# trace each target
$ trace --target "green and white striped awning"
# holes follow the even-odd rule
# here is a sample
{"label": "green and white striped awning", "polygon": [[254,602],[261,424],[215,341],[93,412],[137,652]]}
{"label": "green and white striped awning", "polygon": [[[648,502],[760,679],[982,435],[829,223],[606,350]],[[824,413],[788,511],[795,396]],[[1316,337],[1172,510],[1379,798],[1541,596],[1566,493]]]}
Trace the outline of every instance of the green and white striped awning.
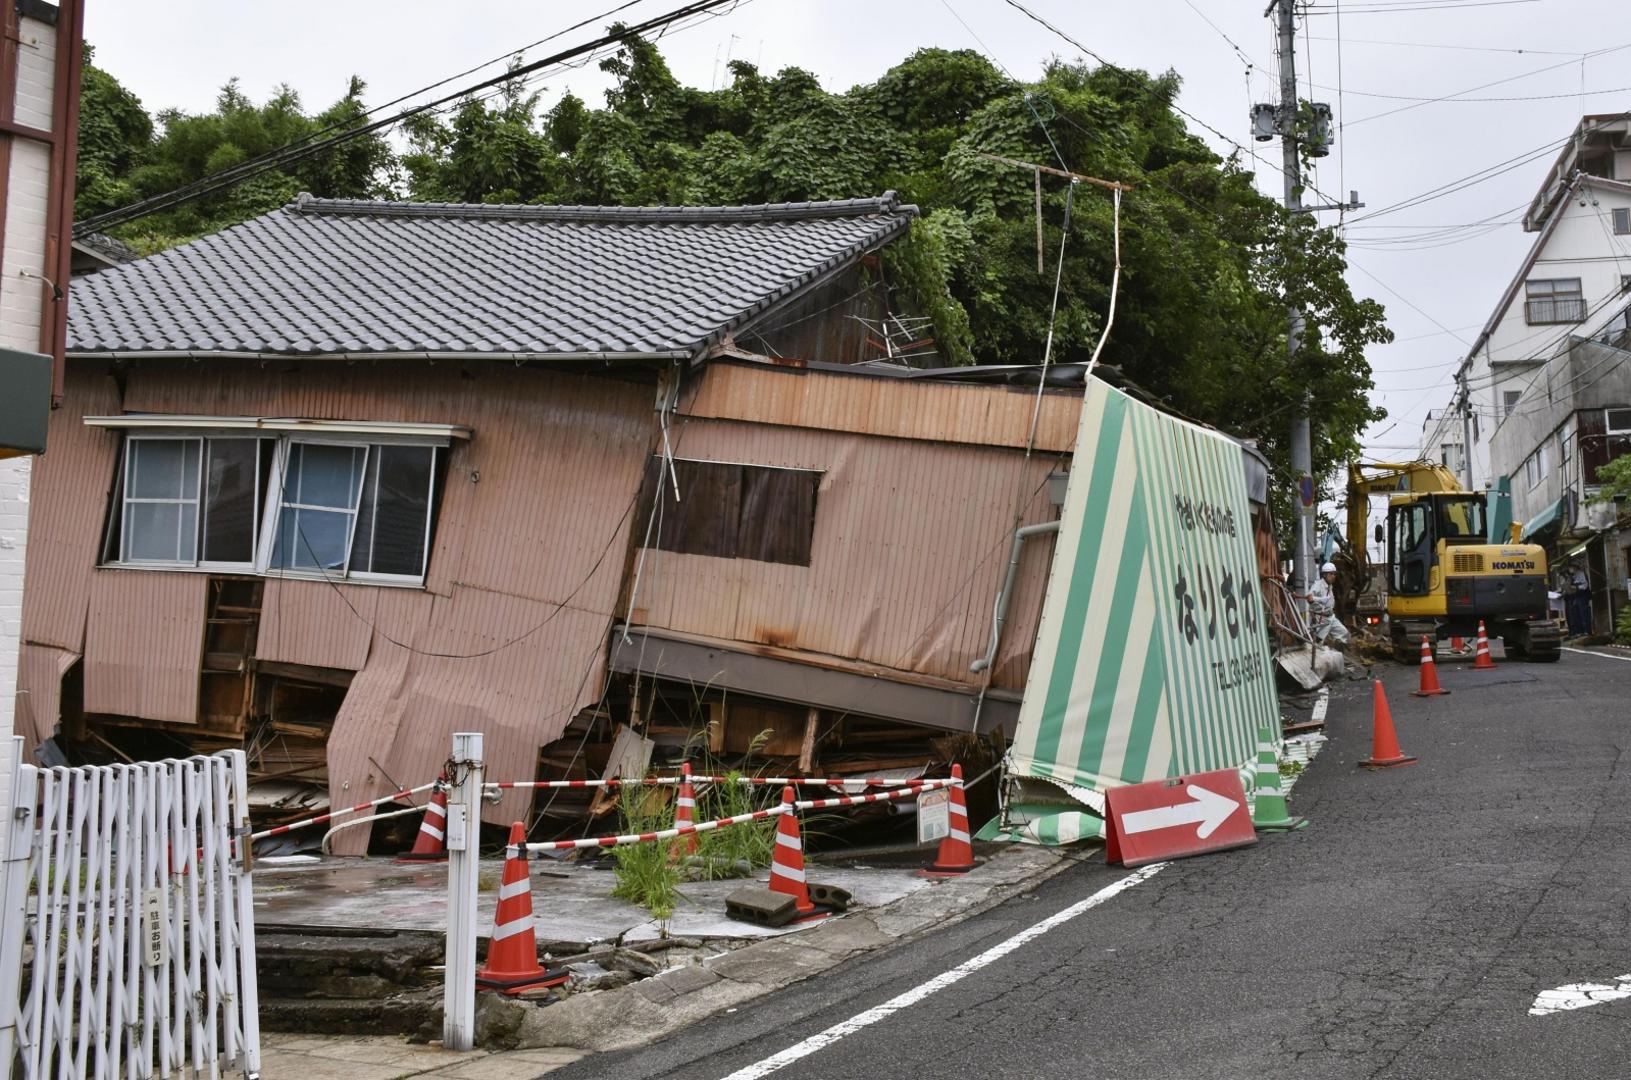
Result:
{"label": "green and white striped awning", "polygon": [[[1247,497],[1242,447],[1223,436],[1152,409],[1096,380],[1090,380],[1037,641],[1010,761],[1010,776],[1042,778],[1099,793],[1112,786],[1243,765],[1253,760],[1258,727],[1278,728],[1279,716]],[[1011,808],[1001,827],[1023,833],[1088,833],[1085,823],[1062,820],[1050,827]]]}

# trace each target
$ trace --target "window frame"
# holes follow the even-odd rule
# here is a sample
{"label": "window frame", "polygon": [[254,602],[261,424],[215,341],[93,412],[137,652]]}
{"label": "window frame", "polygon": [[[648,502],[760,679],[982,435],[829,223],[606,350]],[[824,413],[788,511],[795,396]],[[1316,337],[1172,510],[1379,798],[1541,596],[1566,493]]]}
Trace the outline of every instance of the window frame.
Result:
{"label": "window frame", "polygon": [[1604,433],[1609,436],[1618,436],[1631,435],[1631,426],[1621,427],[1615,427],[1611,419],[1612,415],[1616,413],[1631,414],[1631,407],[1610,407],[1604,409]]}
{"label": "window frame", "polygon": [[[199,566],[202,543],[198,534],[203,518],[204,437],[191,435],[153,435],[132,436],[123,449],[118,489],[118,511],[120,515],[119,564],[148,569]],[[132,504],[192,506],[194,510],[194,557],[190,560],[153,560],[128,558]],[[161,442],[192,443],[197,446],[198,454],[192,498],[160,498],[131,495],[132,475],[138,455],[131,452],[131,442],[157,443]],[[179,542],[180,529],[178,520],[177,538]]]}
{"label": "window frame", "polygon": [[[1582,277],[1547,279],[1527,279],[1524,283],[1524,314],[1526,325],[1568,325],[1581,322],[1587,316]],[[1567,301],[1577,301],[1580,306],[1579,314],[1570,317],[1559,317],[1557,305]],[[1536,318],[1537,309],[1533,305],[1539,303],[1551,304],[1550,318]],[[1561,290],[1558,286],[1570,286]]]}
{"label": "window frame", "polygon": [[1612,208],[1612,230],[1615,235],[1631,235],[1631,208],[1624,207]]}
{"label": "window frame", "polygon": [[[231,429],[201,430],[143,430],[127,432],[120,448],[119,465],[114,487],[110,495],[108,514],[103,524],[103,540],[98,565],[111,568],[159,570],[191,570],[220,573],[259,573],[257,557],[264,495],[262,465],[262,455],[268,452],[266,442],[276,443],[276,438],[261,433]],[[198,445],[198,467],[192,503],[196,509],[194,558],[190,560],[142,560],[126,558],[129,529],[129,506],[130,502],[179,504],[190,501],[129,496],[132,462],[131,444],[141,442],[191,442]],[[215,440],[256,442],[253,498],[256,509],[253,522],[252,557],[246,560],[205,559],[206,534],[209,510],[207,496],[210,443]],[[112,517],[119,514],[118,551],[113,551]]]}
{"label": "window frame", "polygon": [[[134,426],[122,431],[123,440],[97,565],[103,568],[239,574],[276,579],[324,581],[422,589],[427,576],[439,502],[446,485],[441,473],[446,464],[451,440],[438,434],[299,431],[233,426],[219,428]],[[355,504],[349,511],[330,506],[308,506],[315,511],[349,514],[343,570],[276,567],[271,564],[284,503],[284,480],[292,447],[296,444],[342,446],[364,449],[364,459]],[[142,441],[195,442],[198,446],[198,468],[194,486],[197,536],[194,561],[125,560],[132,443]],[[431,453],[419,574],[410,575],[351,570],[351,562],[370,466],[378,456],[372,451],[385,446],[425,447]],[[210,439],[254,441],[258,446],[254,479],[253,554],[249,561],[203,560],[206,489]],[[120,514],[118,551],[112,551],[111,514]],[[173,503],[187,501],[143,498],[135,501]],[[291,504],[297,510],[308,504]]]}

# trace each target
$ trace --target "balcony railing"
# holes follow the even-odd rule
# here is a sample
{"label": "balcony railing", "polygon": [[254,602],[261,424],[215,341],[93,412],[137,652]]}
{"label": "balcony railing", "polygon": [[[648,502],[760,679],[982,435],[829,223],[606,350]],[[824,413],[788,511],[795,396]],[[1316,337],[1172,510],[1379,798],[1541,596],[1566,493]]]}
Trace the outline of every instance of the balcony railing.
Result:
{"label": "balcony railing", "polygon": [[1540,298],[1526,300],[1525,307],[1526,323],[1532,325],[1563,324],[1581,322],[1586,316],[1587,312],[1584,298]]}

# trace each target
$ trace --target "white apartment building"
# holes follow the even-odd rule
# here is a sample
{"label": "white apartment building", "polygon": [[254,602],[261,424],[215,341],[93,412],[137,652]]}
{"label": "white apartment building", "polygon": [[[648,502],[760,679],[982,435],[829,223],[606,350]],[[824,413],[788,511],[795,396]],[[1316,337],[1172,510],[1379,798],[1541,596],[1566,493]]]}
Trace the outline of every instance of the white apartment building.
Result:
{"label": "white apartment building", "polygon": [[1517,404],[1550,357],[1567,346],[1583,325],[1598,322],[1618,306],[1631,282],[1631,119],[1625,114],[1585,116],[1553,164],[1524,216],[1524,231],[1535,234],[1535,240],[1458,369],[1456,390],[1448,406],[1429,413],[1419,444],[1419,457],[1459,465],[1464,484],[1475,489],[1486,487],[1497,477],[1489,449],[1496,429]]}

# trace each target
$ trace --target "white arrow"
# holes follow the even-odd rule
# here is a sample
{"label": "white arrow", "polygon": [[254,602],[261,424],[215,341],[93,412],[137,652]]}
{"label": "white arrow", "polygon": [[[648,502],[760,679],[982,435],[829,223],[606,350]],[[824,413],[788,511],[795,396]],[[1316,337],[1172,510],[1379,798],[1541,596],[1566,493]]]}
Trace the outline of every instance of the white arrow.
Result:
{"label": "white arrow", "polygon": [[1618,985],[1587,983],[1565,985],[1539,994],[1528,1013],[1533,1016],[1540,1016],[1583,1008],[1593,1005],[1622,999],[1631,998],[1631,974],[1618,976]]}
{"label": "white arrow", "polygon": [[1186,793],[1192,801],[1166,807],[1161,807],[1124,814],[1121,819],[1121,830],[1128,835],[1199,823],[1196,834],[1199,839],[1206,839],[1241,806],[1239,802],[1204,788],[1191,784],[1186,787]]}

